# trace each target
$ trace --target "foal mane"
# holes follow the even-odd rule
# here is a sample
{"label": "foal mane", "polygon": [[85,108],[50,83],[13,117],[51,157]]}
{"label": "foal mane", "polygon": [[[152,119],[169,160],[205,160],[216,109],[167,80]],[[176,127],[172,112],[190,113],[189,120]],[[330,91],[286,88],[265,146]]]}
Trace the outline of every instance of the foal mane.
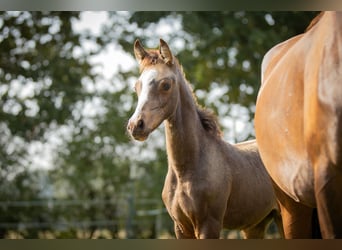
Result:
{"label": "foal mane", "polygon": [[[191,94],[191,95],[196,106],[196,110],[202,125],[205,131],[214,136],[221,138],[222,134],[217,117],[212,110],[202,107],[198,104],[197,99],[190,84],[186,79],[183,69],[177,58],[174,57],[174,63],[173,67],[178,67],[182,75],[187,88]],[[140,63],[140,73],[147,67],[152,65],[161,64],[165,64],[165,63],[158,50],[149,49],[147,54]]]}
{"label": "foal mane", "polygon": [[204,108],[202,108],[197,105],[197,112],[198,114],[203,127],[207,132],[217,137],[221,138],[222,136],[222,132],[219,125],[217,117],[211,110]]}

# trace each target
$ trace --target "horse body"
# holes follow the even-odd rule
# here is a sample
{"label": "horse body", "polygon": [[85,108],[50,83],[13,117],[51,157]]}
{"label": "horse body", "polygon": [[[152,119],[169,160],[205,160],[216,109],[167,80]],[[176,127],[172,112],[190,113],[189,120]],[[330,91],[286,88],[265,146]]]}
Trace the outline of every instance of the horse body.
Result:
{"label": "horse body", "polygon": [[342,89],[341,85],[342,75],[342,13],[326,12],[315,19],[314,24],[305,33],[290,39],[276,46],[265,55],[262,67],[262,85],[257,98],[255,121],[256,136],[261,156],[267,170],[279,188],[278,192],[282,205],[282,213],[284,221],[285,236],[289,238],[311,238],[311,224],[312,208],[317,208],[320,225],[323,237],[327,238],[342,237],[342,134]]}
{"label": "horse body", "polygon": [[178,62],[172,55],[166,43],[161,40],[160,51],[145,51],[138,41],[135,45],[135,53],[141,67],[142,73],[136,85],[139,100],[136,111],[130,119],[128,125],[128,130],[135,139],[145,140],[148,136],[161,122],[165,120],[166,145],[168,158],[168,169],[162,194],[162,198],[167,209],[175,224],[176,238],[219,238],[222,227],[243,230],[247,238],[263,238],[266,227],[273,218],[281,224],[274,192],[272,186],[272,182],[262,164],[255,141],[234,145],[228,144],[221,139],[221,133],[215,117],[206,110],[199,108],[190,86],[186,81],[181,67]]}

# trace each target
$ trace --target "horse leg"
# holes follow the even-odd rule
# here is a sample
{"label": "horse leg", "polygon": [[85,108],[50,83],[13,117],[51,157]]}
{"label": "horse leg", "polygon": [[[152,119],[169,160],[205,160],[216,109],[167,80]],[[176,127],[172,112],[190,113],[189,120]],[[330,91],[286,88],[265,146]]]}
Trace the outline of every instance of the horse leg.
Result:
{"label": "horse leg", "polygon": [[249,239],[261,239],[265,237],[265,233],[268,226],[271,222],[273,217],[274,217],[274,211],[271,211],[263,220],[254,226],[247,229],[242,230],[243,236],[244,234],[244,238]]}
{"label": "horse leg", "polygon": [[279,210],[275,210],[273,211],[274,215],[273,218],[276,225],[278,229],[278,233],[279,233],[281,238],[282,238],[286,237],[284,235],[283,223],[281,214]]}
{"label": "horse leg", "polygon": [[194,239],[196,238],[194,232],[191,232],[178,225],[177,224],[175,221],[174,226],[174,231],[177,239]]}
{"label": "horse leg", "polygon": [[195,234],[197,239],[219,239],[221,230],[222,228],[222,222],[221,224],[219,220],[212,218],[210,218],[208,219],[199,225],[198,229],[195,230]]}
{"label": "horse leg", "polygon": [[267,225],[263,225],[263,223],[261,224],[257,224],[256,226],[246,229],[242,230],[243,235],[245,239],[263,239],[265,235],[266,227],[268,224],[267,222]]}
{"label": "horse leg", "polygon": [[312,220],[312,232],[313,238],[318,239],[322,239],[322,235],[321,233],[319,221],[318,216],[317,208],[315,208],[313,209]]}
{"label": "horse leg", "polygon": [[222,223],[220,223],[220,220],[214,218],[209,216],[209,218],[204,218],[200,221],[197,221],[197,222],[194,229],[192,234],[184,234],[184,232],[183,231],[183,235],[189,236],[190,235],[192,237],[185,237],[187,238],[206,239],[219,239],[222,227]]}
{"label": "horse leg", "polygon": [[332,164],[328,164],[327,168],[323,168],[322,165],[315,168],[315,192],[317,207],[319,222],[323,238],[342,238],[342,192],[341,188],[342,178],[342,169],[337,166]]}
{"label": "horse leg", "polygon": [[219,220],[212,218],[207,218],[207,219],[200,222],[194,228],[191,226],[184,226],[174,222],[174,231],[177,239],[219,239],[221,230],[222,228],[222,224]]}
{"label": "horse leg", "polygon": [[313,208],[311,208],[295,201],[280,189],[279,187],[275,186],[275,192],[280,206],[284,232],[284,237],[287,239],[296,239],[294,238],[301,239],[312,238],[312,216]]}
{"label": "horse leg", "polygon": [[265,234],[265,228],[263,227],[259,227],[259,224],[258,226],[247,229],[242,230],[243,235],[245,239],[263,239]]}

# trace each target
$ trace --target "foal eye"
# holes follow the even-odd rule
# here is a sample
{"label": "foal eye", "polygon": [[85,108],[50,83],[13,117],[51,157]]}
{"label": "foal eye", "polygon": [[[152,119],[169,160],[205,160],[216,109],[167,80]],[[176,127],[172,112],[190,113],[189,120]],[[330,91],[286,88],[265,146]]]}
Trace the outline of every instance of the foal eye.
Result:
{"label": "foal eye", "polygon": [[171,84],[168,82],[163,82],[162,85],[162,89],[163,91],[167,91],[171,88]]}

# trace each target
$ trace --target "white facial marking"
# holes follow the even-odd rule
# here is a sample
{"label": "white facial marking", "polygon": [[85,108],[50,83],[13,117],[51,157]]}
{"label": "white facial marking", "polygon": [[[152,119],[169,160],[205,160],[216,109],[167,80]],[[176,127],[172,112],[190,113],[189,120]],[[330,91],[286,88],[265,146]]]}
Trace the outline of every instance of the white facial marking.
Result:
{"label": "white facial marking", "polygon": [[138,102],[135,113],[134,113],[133,117],[135,118],[140,112],[144,104],[147,102],[148,98],[148,94],[150,89],[150,85],[149,85],[157,76],[158,72],[154,69],[150,69],[145,71],[140,75],[139,81],[141,81],[141,91],[139,97]]}

